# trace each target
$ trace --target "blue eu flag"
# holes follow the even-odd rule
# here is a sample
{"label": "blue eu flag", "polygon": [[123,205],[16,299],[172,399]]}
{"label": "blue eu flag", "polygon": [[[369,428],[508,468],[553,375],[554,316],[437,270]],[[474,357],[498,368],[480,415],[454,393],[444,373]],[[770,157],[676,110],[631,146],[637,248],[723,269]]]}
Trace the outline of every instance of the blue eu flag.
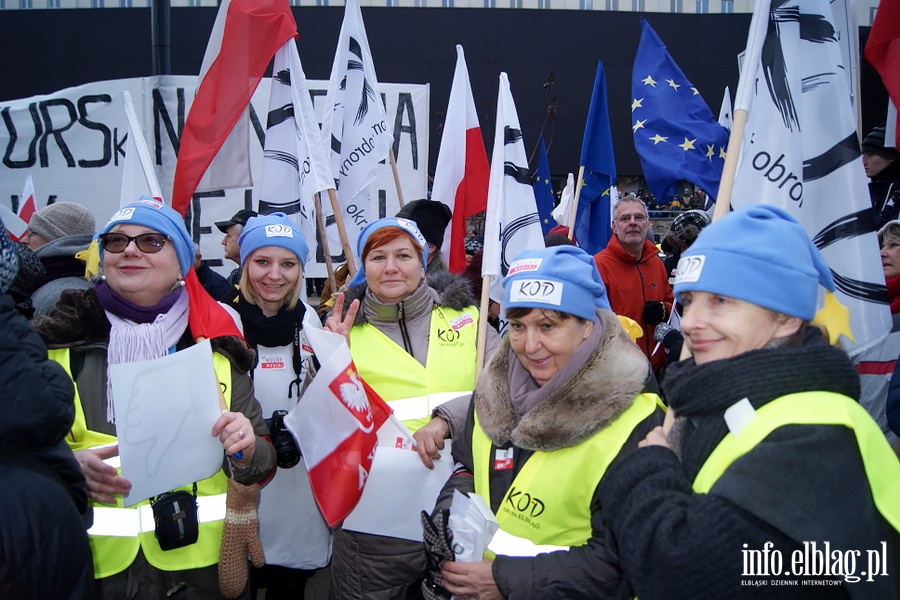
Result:
{"label": "blue eu flag", "polygon": [[713,198],[717,196],[728,139],[728,131],[716,121],[707,104],[668,53],[664,44],[646,20],[641,17],[642,35],[633,68],[632,85],[632,125],[635,148],[641,160],[645,179],[658,200],[667,202],[675,195],[677,181],[686,180],[700,187]]}
{"label": "blue eu flag", "polygon": [[588,112],[585,128],[580,163],[584,170],[576,213],[574,236],[581,248],[593,255],[606,247],[611,234],[611,214],[609,189],[616,176],[616,171],[608,113],[605,75],[602,61],[598,61],[592,97]]}
{"label": "blue eu flag", "polygon": [[557,223],[551,214],[555,204],[548,158],[543,136],[541,135],[539,141],[539,155],[535,178],[533,186],[541,227],[545,236]]}

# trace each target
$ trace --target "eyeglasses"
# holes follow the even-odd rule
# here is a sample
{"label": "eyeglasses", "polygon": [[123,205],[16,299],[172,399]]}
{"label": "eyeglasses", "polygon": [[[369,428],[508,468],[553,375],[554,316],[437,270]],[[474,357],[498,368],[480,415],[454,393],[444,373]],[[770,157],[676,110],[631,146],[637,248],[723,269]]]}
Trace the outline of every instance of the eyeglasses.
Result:
{"label": "eyeglasses", "polygon": [[107,233],[98,236],[104,250],[116,254],[124,252],[130,243],[134,242],[137,248],[142,252],[151,254],[161,251],[169,238],[163,234],[155,233],[146,233],[135,236],[130,236],[120,233]]}

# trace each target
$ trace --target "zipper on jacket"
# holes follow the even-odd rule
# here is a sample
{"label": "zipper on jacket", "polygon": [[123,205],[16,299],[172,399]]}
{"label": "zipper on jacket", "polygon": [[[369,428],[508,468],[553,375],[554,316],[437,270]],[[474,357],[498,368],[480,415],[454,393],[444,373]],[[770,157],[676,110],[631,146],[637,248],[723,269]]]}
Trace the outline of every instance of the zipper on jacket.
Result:
{"label": "zipper on jacket", "polygon": [[402,339],[403,341],[404,349],[412,356],[414,356],[412,347],[405,321],[404,302],[401,301],[398,306],[398,322]]}

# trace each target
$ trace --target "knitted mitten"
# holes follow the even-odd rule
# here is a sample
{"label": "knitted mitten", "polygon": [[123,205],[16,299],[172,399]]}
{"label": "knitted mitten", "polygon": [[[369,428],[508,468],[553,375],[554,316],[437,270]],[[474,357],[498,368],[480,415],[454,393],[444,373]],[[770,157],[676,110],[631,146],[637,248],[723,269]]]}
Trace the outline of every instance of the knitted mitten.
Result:
{"label": "knitted mitten", "polygon": [[265,563],[264,553],[259,539],[257,507],[261,490],[257,484],[243,485],[229,478],[226,501],[226,512],[224,520],[218,569],[220,591],[225,598],[237,598],[247,586],[248,572],[247,561],[248,557],[255,567],[262,567]]}

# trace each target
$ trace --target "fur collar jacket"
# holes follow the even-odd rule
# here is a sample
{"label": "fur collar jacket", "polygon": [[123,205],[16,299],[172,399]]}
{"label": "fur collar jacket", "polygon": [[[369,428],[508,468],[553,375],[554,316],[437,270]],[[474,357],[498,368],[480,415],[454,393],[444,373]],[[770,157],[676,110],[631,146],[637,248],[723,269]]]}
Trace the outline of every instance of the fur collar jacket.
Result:
{"label": "fur collar jacket", "polygon": [[[55,309],[45,316],[37,317],[31,322],[48,348],[53,349],[99,344],[104,346],[108,345],[111,326],[94,290],[90,288],[85,290],[67,290],[63,292]],[[222,336],[210,340],[213,351],[224,354],[242,375],[254,367],[255,355],[238,337]]]}
{"label": "fur collar jacket", "polygon": [[608,425],[631,405],[636,395],[642,392],[649,373],[649,365],[646,358],[621,327],[615,315],[608,311],[602,311],[606,325],[598,346],[581,368],[566,381],[562,382],[539,404],[520,417],[513,405],[510,390],[510,345],[508,336],[504,336],[499,349],[480,375],[475,389],[474,400],[479,422],[490,439],[500,447],[511,441],[515,446],[536,451],[552,451],[577,445]]}

